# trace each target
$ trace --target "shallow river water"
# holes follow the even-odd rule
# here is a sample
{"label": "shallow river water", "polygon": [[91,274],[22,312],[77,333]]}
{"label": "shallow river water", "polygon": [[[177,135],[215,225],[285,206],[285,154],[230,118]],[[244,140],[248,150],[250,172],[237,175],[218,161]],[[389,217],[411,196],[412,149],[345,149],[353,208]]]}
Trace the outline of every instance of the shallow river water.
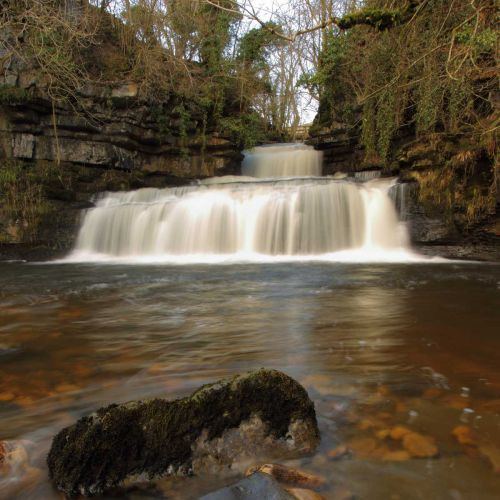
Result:
{"label": "shallow river water", "polygon": [[[80,416],[108,403],[157,396],[172,398],[189,394],[195,387],[227,375],[261,367],[270,367],[285,371],[305,385],[316,406],[322,440],[315,455],[287,463],[324,476],[327,482],[321,493],[327,498],[392,499],[492,499],[500,496],[500,440],[500,265],[464,263],[394,264],[297,263],[182,266],[0,263],[0,440],[26,440],[30,464],[13,477],[0,477],[0,498],[62,498],[48,483],[45,459],[53,434]],[[412,458],[403,454],[401,442],[385,435],[399,423],[435,441],[440,454],[433,458]],[[163,481],[166,498],[192,498],[233,481],[234,477],[212,478],[206,476]],[[460,444],[451,432],[463,425],[471,427],[473,436],[468,444]],[[345,445],[352,451],[335,458],[332,449]]]}

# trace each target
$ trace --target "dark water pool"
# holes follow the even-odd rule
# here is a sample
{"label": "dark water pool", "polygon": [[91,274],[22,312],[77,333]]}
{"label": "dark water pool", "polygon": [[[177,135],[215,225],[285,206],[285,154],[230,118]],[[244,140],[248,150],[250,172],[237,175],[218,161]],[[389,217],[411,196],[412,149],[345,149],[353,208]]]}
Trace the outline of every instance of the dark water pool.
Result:
{"label": "dark water pool", "polygon": [[[155,396],[171,398],[184,395],[203,383],[237,372],[265,366],[280,369],[303,382],[315,402],[323,439],[316,455],[287,463],[324,476],[328,481],[322,493],[326,498],[340,498],[348,492],[359,499],[476,499],[500,497],[500,447],[500,264],[295,264],[204,266],[43,265],[11,263],[0,265],[0,440],[26,440],[30,463],[14,476],[0,476],[0,498],[61,498],[48,483],[45,458],[53,434],[82,415],[108,403]],[[435,458],[407,458],[400,442],[384,435],[400,423],[434,441],[440,452]],[[227,478],[190,478],[164,481],[167,498],[194,498],[227,482]],[[472,444],[460,444],[451,433],[459,426],[468,426],[475,436]],[[344,443],[354,452],[336,461],[327,454]]]}

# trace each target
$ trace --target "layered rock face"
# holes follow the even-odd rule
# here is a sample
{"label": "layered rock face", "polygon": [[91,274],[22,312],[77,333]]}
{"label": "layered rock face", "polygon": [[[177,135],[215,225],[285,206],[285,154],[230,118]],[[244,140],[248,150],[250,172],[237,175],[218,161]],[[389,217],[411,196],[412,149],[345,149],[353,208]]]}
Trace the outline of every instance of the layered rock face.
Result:
{"label": "layered rock face", "polygon": [[[165,102],[151,102],[141,98],[136,84],[128,83],[113,87],[97,86],[80,88],[75,102],[53,103],[42,76],[14,59],[5,63],[0,78],[0,172],[4,178],[17,177],[17,186],[7,183],[1,191],[11,190],[11,207],[3,201],[0,207],[0,256],[38,258],[64,253],[72,244],[82,209],[91,206],[93,195],[99,192],[185,184],[196,178],[239,173],[242,157],[240,147],[206,127],[207,119],[193,104],[181,102],[173,95]],[[20,192],[33,192],[27,201],[29,207],[23,207]]]}
{"label": "layered rock face", "polygon": [[31,87],[27,77],[20,74],[17,80],[21,86],[4,86],[0,91],[3,96],[0,117],[0,155],[5,159],[36,161],[54,161],[90,167],[111,168],[127,171],[140,170],[148,174],[189,179],[236,172],[241,158],[237,148],[226,139],[209,132],[205,135],[201,134],[203,117],[197,116],[195,110],[176,111],[176,102],[164,103],[158,109],[158,103],[140,101],[136,84],[125,84],[117,88],[83,88],[78,104],[86,110],[77,113],[70,104],[53,108],[49,98]]}

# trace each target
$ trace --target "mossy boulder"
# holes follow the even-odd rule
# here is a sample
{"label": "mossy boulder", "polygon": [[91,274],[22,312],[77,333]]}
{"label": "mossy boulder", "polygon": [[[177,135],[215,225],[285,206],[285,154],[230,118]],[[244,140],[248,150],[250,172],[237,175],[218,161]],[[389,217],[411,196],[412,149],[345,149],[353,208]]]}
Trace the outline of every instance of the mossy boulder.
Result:
{"label": "mossy boulder", "polygon": [[159,399],[111,405],[81,419],[55,436],[48,457],[49,474],[56,487],[70,495],[82,494],[89,496],[114,488],[137,476],[153,479],[165,475],[190,474],[209,469],[218,464],[227,466],[240,459],[255,457],[270,450],[282,453],[308,453],[318,445],[319,436],[314,407],[305,390],[297,381],[278,371],[262,369],[204,386],[188,397],[172,401]]}

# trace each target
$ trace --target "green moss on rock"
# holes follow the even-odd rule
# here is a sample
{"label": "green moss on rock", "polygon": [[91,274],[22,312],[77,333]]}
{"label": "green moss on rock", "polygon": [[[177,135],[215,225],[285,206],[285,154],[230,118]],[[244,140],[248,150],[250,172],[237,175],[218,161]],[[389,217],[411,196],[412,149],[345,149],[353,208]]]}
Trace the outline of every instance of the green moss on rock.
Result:
{"label": "green moss on rock", "polygon": [[191,472],[193,447],[202,433],[209,440],[220,437],[227,430],[237,427],[254,416],[258,416],[267,427],[269,435],[277,439],[285,439],[292,424],[303,421],[311,431],[311,447],[315,446],[319,438],[314,407],[305,390],[300,384],[285,374],[274,370],[262,369],[202,387],[189,397],[172,401],[157,399],[108,406],[64,429],[55,436],[48,457],[49,474],[57,487],[70,495],[80,494],[89,495],[98,494],[119,484],[130,475],[145,474],[150,478],[166,474],[186,474]]}

